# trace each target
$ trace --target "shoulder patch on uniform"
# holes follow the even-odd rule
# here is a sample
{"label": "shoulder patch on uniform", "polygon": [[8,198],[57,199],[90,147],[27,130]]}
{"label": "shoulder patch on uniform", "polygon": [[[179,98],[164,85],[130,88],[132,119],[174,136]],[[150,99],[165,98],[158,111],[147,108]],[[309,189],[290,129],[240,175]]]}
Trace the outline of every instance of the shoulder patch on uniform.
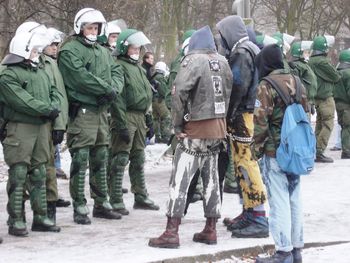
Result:
{"label": "shoulder patch on uniform", "polygon": [[209,61],[210,70],[212,71],[220,71],[221,67],[220,68],[219,60],[215,59],[212,59],[210,60]]}

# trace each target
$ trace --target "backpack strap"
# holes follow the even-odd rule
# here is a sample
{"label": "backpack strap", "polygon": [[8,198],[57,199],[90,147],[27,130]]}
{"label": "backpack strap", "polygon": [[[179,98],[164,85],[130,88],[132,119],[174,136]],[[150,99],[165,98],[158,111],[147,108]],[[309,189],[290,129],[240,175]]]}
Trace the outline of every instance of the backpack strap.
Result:
{"label": "backpack strap", "polygon": [[283,101],[286,105],[290,105],[291,103],[291,97],[289,93],[287,94],[278,84],[274,79],[269,76],[267,76],[262,79],[266,81],[276,90],[276,91],[282,99]]}
{"label": "backpack strap", "polygon": [[295,82],[296,93],[295,96],[292,97],[289,93],[286,93],[284,89],[282,89],[279,85],[274,79],[269,76],[264,77],[263,80],[264,80],[271,84],[271,85],[276,91],[282,99],[287,106],[294,103],[294,102],[300,104],[302,100],[302,85],[300,80],[299,77],[295,76],[292,73],[292,76]]}
{"label": "backpack strap", "polygon": [[295,101],[296,103],[300,104],[302,100],[302,84],[300,78],[294,75],[292,75],[295,81],[296,88]]}

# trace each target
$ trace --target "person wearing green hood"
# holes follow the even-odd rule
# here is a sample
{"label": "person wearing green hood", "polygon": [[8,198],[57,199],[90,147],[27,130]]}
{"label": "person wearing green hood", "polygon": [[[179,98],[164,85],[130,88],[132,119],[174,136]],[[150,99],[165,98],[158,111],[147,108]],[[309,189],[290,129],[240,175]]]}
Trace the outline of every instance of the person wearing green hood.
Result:
{"label": "person wearing green hood", "polygon": [[149,197],[146,187],[144,171],[145,155],[145,146],[146,137],[150,139],[154,136],[152,117],[150,110],[152,102],[152,94],[151,85],[146,76],[145,70],[139,65],[140,51],[142,46],[150,44],[149,40],[142,32],[135,29],[125,29],[118,37],[116,49],[114,53],[117,57],[116,63],[122,68],[122,75],[125,81],[124,87],[121,93],[111,107],[111,144],[112,160],[110,170],[110,199],[114,210],[124,215],[128,215],[130,211],[127,210],[123,201],[122,188],[122,184],[125,168],[130,160],[129,173],[131,184],[131,191],[134,195],[134,209],[138,209],[159,210],[159,206],[154,203]]}
{"label": "person wearing green hood", "polygon": [[341,127],[341,144],[342,150],[341,159],[350,159],[350,49],[340,51],[339,58],[339,63],[337,69],[341,76],[341,80],[337,84],[334,90],[334,96],[338,118],[338,122]]}
{"label": "person wearing green hood", "polygon": [[120,66],[115,64],[111,55],[106,49],[97,43],[97,35],[103,34],[106,21],[100,11],[90,8],[85,8],[76,13],[74,24],[75,34],[62,45],[58,58],[58,65],[63,77],[69,102],[69,117],[67,133],[67,142],[72,158],[70,173],[70,192],[73,200],[74,220],[77,224],[92,224],[88,216],[89,210],[86,204],[84,189],[86,171],[89,163],[89,173],[91,196],[94,200],[93,217],[109,219],[121,219],[121,214],[114,212],[108,198],[106,168],[107,164],[109,139],[108,130],[107,111],[111,104],[122,90],[124,81]]}
{"label": "person wearing green hood", "polygon": [[317,80],[316,76],[312,70],[307,63],[308,57],[304,58],[304,52],[311,48],[312,41],[301,41],[297,42],[294,42],[291,47],[291,59],[288,63],[290,67],[292,74],[298,76],[302,82],[305,87],[307,92],[307,96],[310,108],[309,111],[311,114],[315,114],[315,104],[314,99],[317,93]]}
{"label": "person wearing green hood", "polygon": [[328,163],[332,163],[333,159],[324,155],[324,152],[328,144],[329,139],[334,126],[335,104],[333,96],[333,92],[335,85],[340,79],[340,75],[335,68],[330,62],[327,56],[329,49],[334,43],[334,37],[330,36],[316,36],[313,41],[312,48],[312,53],[309,61],[309,65],[314,72],[317,78],[317,93],[315,97],[315,104],[317,115],[315,133],[317,141],[316,152],[316,162]]}

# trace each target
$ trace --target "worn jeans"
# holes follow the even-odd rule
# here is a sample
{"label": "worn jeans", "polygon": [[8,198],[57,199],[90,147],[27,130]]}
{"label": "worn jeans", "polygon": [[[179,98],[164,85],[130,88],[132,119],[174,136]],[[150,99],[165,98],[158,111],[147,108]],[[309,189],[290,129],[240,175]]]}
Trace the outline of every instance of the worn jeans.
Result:
{"label": "worn jeans", "polygon": [[300,193],[300,177],[294,177],[292,178],[282,171],[279,166],[276,159],[268,156],[264,155],[259,163],[262,176],[267,189],[269,205],[270,205],[269,222],[270,231],[275,242],[276,250],[288,252],[295,248],[302,248],[304,244],[303,239],[303,226],[302,205]]}

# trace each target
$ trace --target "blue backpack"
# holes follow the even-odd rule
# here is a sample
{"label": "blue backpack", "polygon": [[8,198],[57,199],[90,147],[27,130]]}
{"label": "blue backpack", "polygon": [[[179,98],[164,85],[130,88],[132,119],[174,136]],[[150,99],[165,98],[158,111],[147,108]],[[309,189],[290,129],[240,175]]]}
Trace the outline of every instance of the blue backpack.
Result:
{"label": "blue backpack", "polygon": [[316,139],[308,118],[303,108],[300,103],[301,99],[302,85],[299,78],[293,76],[296,84],[296,95],[293,99],[288,93],[287,95],[271,77],[267,77],[263,78],[270,83],[277,92],[287,106],[284,116],[282,124],[280,145],[277,149],[276,156],[277,161],[281,169],[288,174],[293,176],[306,175],[310,173],[313,170],[316,151]]}

